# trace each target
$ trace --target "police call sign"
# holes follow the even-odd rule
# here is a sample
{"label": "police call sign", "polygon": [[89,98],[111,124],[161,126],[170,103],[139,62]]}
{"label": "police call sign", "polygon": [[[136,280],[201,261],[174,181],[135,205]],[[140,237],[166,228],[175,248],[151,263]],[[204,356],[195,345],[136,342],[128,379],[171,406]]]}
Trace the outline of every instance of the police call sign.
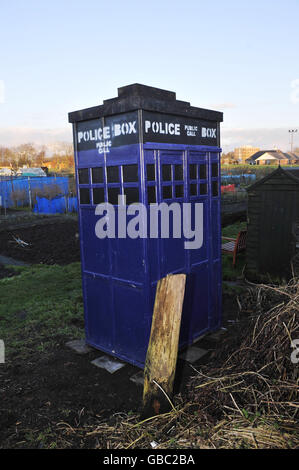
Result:
{"label": "police call sign", "polygon": [[99,154],[105,153],[109,153],[111,147],[118,147],[124,145],[136,144],[142,141],[148,142],[216,146],[218,145],[218,133],[217,124],[213,122],[158,113],[142,111],[142,129],[139,128],[138,111],[129,113],[86,121],[78,122],[76,134],[78,151],[96,149]]}

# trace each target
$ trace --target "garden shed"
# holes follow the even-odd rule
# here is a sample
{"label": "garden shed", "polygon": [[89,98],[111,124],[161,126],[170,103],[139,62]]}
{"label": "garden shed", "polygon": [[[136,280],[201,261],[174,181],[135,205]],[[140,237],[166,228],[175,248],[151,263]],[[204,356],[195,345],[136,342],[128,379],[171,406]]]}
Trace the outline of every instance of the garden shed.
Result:
{"label": "garden shed", "polygon": [[269,277],[273,279],[291,278],[293,269],[297,275],[299,271],[299,168],[284,169],[280,167],[248,188],[248,228],[246,258],[246,274],[249,279],[262,280]]}

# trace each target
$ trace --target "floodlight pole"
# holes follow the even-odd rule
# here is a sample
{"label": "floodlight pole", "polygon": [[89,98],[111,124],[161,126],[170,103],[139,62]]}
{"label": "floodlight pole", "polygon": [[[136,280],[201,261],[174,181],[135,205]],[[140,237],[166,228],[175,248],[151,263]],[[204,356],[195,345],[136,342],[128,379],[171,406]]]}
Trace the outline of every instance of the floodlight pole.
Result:
{"label": "floodlight pole", "polygon": [[291,154],[293,151],[293,141],[294,133],[295,133],[299,130],[297,129],[290,129],[288,132],[290,133],[291,141]]}

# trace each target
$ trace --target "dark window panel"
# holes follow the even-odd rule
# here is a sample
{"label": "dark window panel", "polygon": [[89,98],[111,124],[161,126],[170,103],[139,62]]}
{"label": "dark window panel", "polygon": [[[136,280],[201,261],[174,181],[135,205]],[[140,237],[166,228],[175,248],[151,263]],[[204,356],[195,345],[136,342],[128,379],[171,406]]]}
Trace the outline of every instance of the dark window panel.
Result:
{"label": "dark window panel", "polygon": [[128,205],[139,202],[139,189],[136,187],[126,187],[128,188],[124,188],[124,193],[126,196],[126,205]]}
{"label": "dark window panel", "polygon": [[114,205],[117,205],[118,203],[118,196],[120,193],[120,189],[118,188],[110,188],[112,187],[108,188],[108,202]]}
{"label": "dark window panel", "polygon": [[155,171],[155,164],[147,164],[147,181],[154,181],[156,180]]}
{"label": "dark window panel", "polygon": [[176,185],[175,188],[175,197],[178,198],[183,198],[184,196],[184,186],[182,185]]}
{"label": "dark window panel", "polygon": [[123,178],[124,182],[138,182],[138,166],[137,164],[134,164],[130,165],[124,165],[123,168]]}
{"label": "dark window panel", "polygon": [[79,189],[80,199],[80,204],[90,204],[90,193],[89,188],[81,188]]}
{"label": "dark window panel", "polygon": [[172,187],[170,186],[163,186],[162,189],[163,199],[171,199],[172,197]]}
{"label": "dark window panel", "polygon": [[197,179],[197,165],[195,164],[190,164],[189,167],[189,175],[190,179],[195,179],[193,180]]}
{"label": "dark window panel", "polygon": [[207,165],[205,164],[201,164],[199,168],[200,168],[200,173],[199,178],[202,179],[206,179],[207,177]]}
{"label": "dark window panel", "polygon": [[212,196],[218,196],[218,181],[213,181],[212,184]]}
{"label": "dark window panel", "polygon": [[104,188],[93,188],[93,203],[95,204],[99,204],[105,202],[104,192]]}
{"label": "dark window panel", "polygon": [[169,164],[163,164],[162,167],[162,177],[163,181],[171,181],[171,165]]}
{"label": "dark window panel", "polygon": [[179,164],[176,164],[174,167],[175,180],[178,181],[184,180],[183,179],[183,165]]}
{"label": "dark window panel", "polygon": [[207,183],[201,183],[200,186],[200,195],[206,195],[207,193]]}
{"label": "dark window panel", "polygon": [[156,203],[156,187],[154,186],[148,186],[147,189],[148,200],[148,204],[151,204]]}
{"label": "dark window panel", "polygon": [[107,167],[107,182],[110,183],[115,183],[119,182],[119,167],[117,166],[111,166]]}
{"label": "dark window panel", "polygon": [[97,168],[92,168],[92,183],[103,183],[103,167],[95,167]]}
{"label": "dark window panel", "polygon": [[83,168],[85,169],[78,169],[78,172],[79,184],[89,184],[89,179],[88,168]]}
{"label": "dark window panel", "polygon": [[197,184],[190,184],[190,195],[193,196],[197,196]]}
{"label": "dark window panel", "polygon": [[212,163],[212,177],[218,177],[218,163]]}

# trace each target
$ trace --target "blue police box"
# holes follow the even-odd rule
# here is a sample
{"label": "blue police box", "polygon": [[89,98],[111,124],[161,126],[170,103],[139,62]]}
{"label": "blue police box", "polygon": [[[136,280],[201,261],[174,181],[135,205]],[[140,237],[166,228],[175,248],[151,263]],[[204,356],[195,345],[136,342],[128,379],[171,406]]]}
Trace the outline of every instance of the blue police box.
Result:
{"label": "blue police box", "polygon": [[[82,275],[86,338],[87,343],[109,354],[140,367],[144,366],[150,332],[157,281],[170,273],[186,273],[187,277],[180,336],[180,348],[185,347],[205,333],[219,328],[221,321],[221,246],[220,183],[220,123],[223,119],[222,113],[191,106],[189,102],[179,101],[173,92],[138,84],[118,88],[118,97],[104,101],[102,105],[69,113],[69,120],[73,125],[73,131],[79,216]],[[160,218],[155,236],[146,236],[144,228],[151,224],[150,209],[162,204],[168,207],[175,203],[176,209],[186,207],[190,203],[193,227],[196,222],[195,206],[199,208],[201,226],[197,228],[197,244],[186,249],[186,237],[184,233],[184,214],[181,218],[181,236],[172,232],[173,222],[181,215],[169,209],[169,238],[162,234]],[[112,221],[110,211],[104,226],[103,217],[109,213],[97,210],[99,204],[110,203],[115,211],[120,207],[119,195],[126,196],[126,206],[136,203],[142,203],[147,211],[142,213],[142,233],[134,238],[127,236],[118,216]],[[109,236],[99,237],[96,227],[100,220],[104,231],[111,221]],[[127,218],[128,224],[134,217],[133,211]],[[114,230],[116,237],[110,236]]]}

